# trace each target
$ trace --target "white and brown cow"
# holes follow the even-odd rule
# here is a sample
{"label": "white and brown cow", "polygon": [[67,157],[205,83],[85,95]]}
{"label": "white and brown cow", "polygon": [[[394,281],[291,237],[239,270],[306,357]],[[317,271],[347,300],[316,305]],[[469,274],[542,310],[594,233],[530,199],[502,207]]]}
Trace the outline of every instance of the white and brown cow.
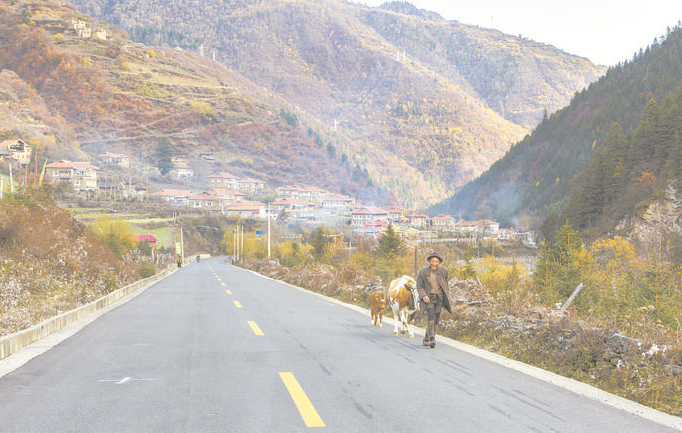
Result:
{"label": "white and brown cow", "polygon": [[419,309],[418,293],[415,280],[408,276],[405,275],[392,281],[389,286],[388,293],[388,302],[392,309],[395,322],[394,335],[403,334],[407,332],[410,338],[414,336],[413,331],[412,322],[416,313]]}

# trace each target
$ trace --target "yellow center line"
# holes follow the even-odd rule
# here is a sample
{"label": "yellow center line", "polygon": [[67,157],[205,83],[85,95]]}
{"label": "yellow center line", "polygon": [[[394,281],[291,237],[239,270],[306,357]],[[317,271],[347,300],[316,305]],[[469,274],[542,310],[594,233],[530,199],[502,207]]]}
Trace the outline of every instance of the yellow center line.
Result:
{"label": "yellow center line", "polygon": [[229,290],[225,290],[225,291],[228,295],[232,295],[232,292]]}
{"label": "yellow center line", "polygon": [[312,404],[294,376],[292,372],[280,372],[279,374],[282,380],[285,385],[298,409],[301,416],[307,427],[325,427],[324,423]]}
{"label": "yellow center line", "polygon": [[255,321],[248,321],[248,323],[252,329],[255,335],[259,336],[263,336],[264,334]]}
{"label": "yellow center line", "polygon": [[234,301],[234,305],[238,308],[243,308],[239,301]]}
{"label": "yellow center line", "polygon": [[222,287],[223,286],[225,286],[227,285],[223,282],[221,282]]}

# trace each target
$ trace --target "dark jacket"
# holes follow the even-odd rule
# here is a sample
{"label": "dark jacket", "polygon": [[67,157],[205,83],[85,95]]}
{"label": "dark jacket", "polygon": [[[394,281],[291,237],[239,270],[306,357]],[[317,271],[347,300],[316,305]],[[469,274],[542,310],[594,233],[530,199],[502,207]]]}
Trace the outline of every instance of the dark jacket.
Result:
{"label": "dark jacket", "polygon": [[[421,302],[423,302],[423,297],[431,293],[431,286],[428,278],[430,270],[430,266],[425,266],[418,272],[416,281],[417,283],[417,288]],[[451,314],[451,308],[447,293],[448,289],[448,270],[440,265],[437,270],[437,280],[440,286],[443,290],[443,307]]]}

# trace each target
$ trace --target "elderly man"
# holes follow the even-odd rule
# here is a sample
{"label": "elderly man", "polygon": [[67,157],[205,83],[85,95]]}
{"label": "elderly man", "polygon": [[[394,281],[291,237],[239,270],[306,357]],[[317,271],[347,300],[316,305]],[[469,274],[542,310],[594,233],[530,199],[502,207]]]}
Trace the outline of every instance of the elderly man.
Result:
{"label": "elderly man", "polygon": [[427,315],[427,326],[423,345],[435,348],[435,337],[439,321],[442,308],[444,308],[451,314],[451,307],[447,296],[448,280],[448,270],[441,266],[443,259],[438,253],[433,252],[426,258],[429,265],[422,268],[417,275],[417,289],[422,303],[422,307],[425,307]]}

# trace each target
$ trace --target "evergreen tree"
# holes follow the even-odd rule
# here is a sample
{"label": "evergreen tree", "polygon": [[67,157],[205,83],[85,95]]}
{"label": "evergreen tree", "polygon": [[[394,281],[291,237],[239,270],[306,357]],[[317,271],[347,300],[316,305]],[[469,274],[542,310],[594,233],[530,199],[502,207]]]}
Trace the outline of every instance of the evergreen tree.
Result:
{"label": "evergreen tree", "polygon": [[312,242],[313,250],[313,254],[317,259],[322,258],[325,252],[326,246],[328,242],[327,232],[321,226],[316,232],[314,236]]}
{"label": "evergreen tree", "polygon": [[474,255],[470,245],[468,245],[464,256],[465,264],[464,268],[461,269],[460,273],[461,279],[473,279],[477,277],[475,269],[473,265],[473,259]]}
{"label": "evergreen tree", "polygon": [[590,164],[586,168],[583,173],[583,181],[580,186],[581,192],[581,211],[580,220],[577,227],[582,228],[592,227],[601,214],[602,209],[604,205],[604,186],[605,152],[604,148],[600,148],[595,153]]}
{"label": "evergreen tree", "polygon": [[622,128],[619,123],[614,123],[609,130],[605,142],[607,150],[606,160],[608,161],[609,165],[605,174],[606,189],[604,193],[605,200],[611,202],[619,197],[623,190],[628,180],[628,174],[630,171],[630,166],[627,158],[628,154],[627,150],[628,144],[623,132]]}
{"label": "evergreen tree", "polygon": [[582,282],[583,277],[582,273],[583,261],[582,241],[579,235],[570,224],[565,223],[557,233],[555,242],[544,251],[534,274],[534,282],[540,290],[543,300],[550,303],[565,302],[576,287]]}
{"label": "evergreen tree", "polygon": [[558,229],[559,221],[559,216],[554,209],[550,209],[547,213],[540,227],[541,232],[545,241],[550,244],[554,242],[555,235]]}
{"label": "evergreen tree", "polygon": [[378,240],[378,249],[381,255],[385,257],[395,257],[402,253],[404,248],[404,244],[402,239],[400,237],[395,231],[391,223],[390,222],[386,229],[386,230]]}
{"label": "evergreen tree", "polygon": [[173,167],[172,158],[174,155],[174,148],[170,140],[166,137],[162,137],[156,147],[157,167],[162,175],[166,175]]}
{"label": "evergreen tree", "polygon": [[644,109],[641,120],[635,132],[633,145],[631,149],[631,160],[635,162],[635,171],[632,175],[637,176],[644,172],[649,172],[653,171],[654,158],[657,152],[657,149],[662,148],[659,125],[661,110],[655,99],[651,98]]}

